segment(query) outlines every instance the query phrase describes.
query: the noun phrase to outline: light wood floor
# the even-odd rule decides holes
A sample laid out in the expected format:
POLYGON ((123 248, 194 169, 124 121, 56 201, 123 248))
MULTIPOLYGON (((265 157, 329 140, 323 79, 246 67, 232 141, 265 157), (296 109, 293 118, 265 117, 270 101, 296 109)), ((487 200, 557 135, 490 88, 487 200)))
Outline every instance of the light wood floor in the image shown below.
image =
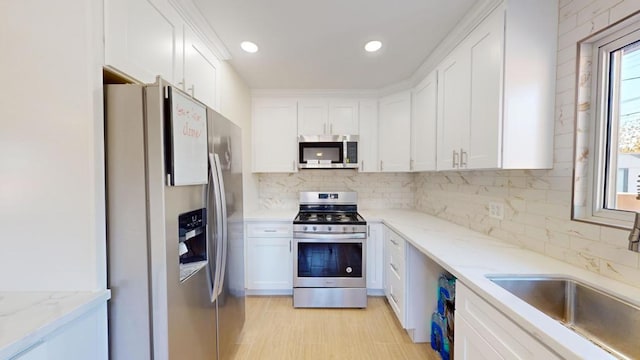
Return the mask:
POLYGON ((324 360, 331 359, 423 359, 436 360, 441 358, 430 348, 428 343, 414 344, 400 325, 383 297, 369 297, 367 309, 293 309, 291 297, 254 297, 246 297, 246 322, 234 359, 266 360, 271 359, 320 359, 324 360))

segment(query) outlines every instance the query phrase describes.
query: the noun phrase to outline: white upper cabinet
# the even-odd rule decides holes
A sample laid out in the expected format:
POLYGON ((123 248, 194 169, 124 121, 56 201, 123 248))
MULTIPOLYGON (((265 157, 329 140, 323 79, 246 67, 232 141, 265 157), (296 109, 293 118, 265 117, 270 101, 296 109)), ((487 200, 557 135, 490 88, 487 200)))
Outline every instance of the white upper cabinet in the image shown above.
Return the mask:
POLYGON ((378 147, 378 104, 377 100, 362 100, 359 104, 359 139, 358 144, 359 172, 379 172, 378 147))
POLYGON ((182 54, 183 22, 176 10, 165 0, 105 0, 105 64, 135 79, 145 83, 153 83, 158 75, 175 84, 182 79, 182 75, 177 73, 181 70, 182 54))
POLYGON ((217 71, 219 67, 219 61, 211 51, 207 48, 190 27, 185 25, 184 42, 184 78, 179 83, 185 91, 212 108, 219 110, 219 97, 217 71))
POLYGON ((410 167, 412 171, 427 171, 436 169, 436 146, 437 92, 437 72, 433 70, 412 92, 413 99, 412 102, 413 109, 411 119, 411 160, 410 167))
POLYGON ((299 135, 357 135, 359 130, 358 100, 345 99, 302 99, 299 101, 298 124, 298 131, 299 135))
POLYGON ((329 134, 342 135, 359 135, 359 109, 357 100, 340 100, 336 99, 329 102, 329 134))
POLYGON ((469 133, 465 140, 461 151, 460 166, 472 169, 500 168, 501 163, 501 131, 502 115, 500 110, 503 61, 504 11, 497 11, 482 23, 471 35, 468 39, 468 54, 470 54, 470 112, 468 128, 469 133))
POLYGON ((411 106, 411 93, 408 91, 399 93, 379 99, 379 134, 378 138, 379 148, 380 172, 405 172, 410 170, 411 106))
POLYGON ((326 100, 318 99, 304 99, 299 101, 298 116, 298 135, 322 135, 329 134, 327 126, 328 126, 328 103, 326 100))
POLYGON ((218 74, 219 60, 167 0, 105 0, 105 63, 107 67, 143 83, 153 83, 158 75, 214 109, 219 109, 219 99, 220 95, 218 74))
POLYGON ((439 137, 437 170, 464 169, 531 169, 550 168, 552 164, 557 28, 557 5, 552 2, 528 2, 507 0, 489 15, 438 67, 438 111, 437 120, 439 137))
POLYGON ((293 99, 269 98, 254 98, 252 106, 253 172, 297 172, 297 101, 293 99))

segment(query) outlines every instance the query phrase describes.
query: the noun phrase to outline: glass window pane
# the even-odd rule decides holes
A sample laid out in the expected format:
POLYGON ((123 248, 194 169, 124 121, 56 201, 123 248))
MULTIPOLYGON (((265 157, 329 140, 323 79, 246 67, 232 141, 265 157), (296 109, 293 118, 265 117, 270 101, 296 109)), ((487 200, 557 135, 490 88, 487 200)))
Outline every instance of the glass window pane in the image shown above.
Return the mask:
POLYGON ((609 143, 608 186, 616 186, 606 192, 609 194, 606 208, 634 211, 640 211, 640 200, 636 200, 637 192, 637 186, 640 173, 640 41, 626 46, 612 54, 611 67, 609 113, 609 126, 611 137, 609 143))

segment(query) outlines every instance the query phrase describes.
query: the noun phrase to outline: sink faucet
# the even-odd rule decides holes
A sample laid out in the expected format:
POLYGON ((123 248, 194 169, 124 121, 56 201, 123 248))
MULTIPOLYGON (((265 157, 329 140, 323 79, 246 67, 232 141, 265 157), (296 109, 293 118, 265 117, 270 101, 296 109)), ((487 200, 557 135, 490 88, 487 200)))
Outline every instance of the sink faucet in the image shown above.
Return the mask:
POLYGON ((640 213, 636 212, 635 214, 635 218, 633 227, 630 233, 628 238, 629 242, 628 249, 632 251, 639 252, 640 238, 640 213))

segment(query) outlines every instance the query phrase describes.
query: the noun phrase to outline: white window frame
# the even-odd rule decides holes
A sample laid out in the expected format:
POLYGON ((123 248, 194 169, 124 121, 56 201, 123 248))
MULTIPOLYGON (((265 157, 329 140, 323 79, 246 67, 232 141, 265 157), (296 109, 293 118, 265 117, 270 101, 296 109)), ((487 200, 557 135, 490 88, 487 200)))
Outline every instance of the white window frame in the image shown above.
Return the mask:
MULTIPOLYGON (((620 210, 615 210, 604 208, 603 203, 606 195, 611 200, 612 193, 605 188, 607 182, 614 185, 613 189, 615 193, 615 177, 617 172, 610 171, 608 175, 606 173, 607 155, 608 148, 617 149, 617 136, 613 138, 613 143, 607 146, 609 119, 609 62, 611 53, 629 44, 640 41, 640 15, 637 14, 606 29, 578 43, 579 50, 584 45, 591 46, 592 56, 592 67, 591 102, 594 106, 591 112, 589 142, 589 151, 592 155, 589 161, 587 183, 586 208, 580 210, 574 202, 573 219, 615 227, 632 228, 635 212, 620 210), (605 175, 609 177, 605 183, 605 175)), ((610 166, 617 169, 616 157, 612 156, 610 166)), ((618 107, 613 110, 613 117, 617 116, 618 107)), ((611 133, 617 134, 617 128, 611 128, 611 133)), ((579 141, 578 135, 576 135, 576 147, 579 141)), ((579 111, 576 104, 576 117, 579 111)), ((578 180, 574 177, 574 186, 578 180)), ((614 98, 619 92, 614 91, 614 98)), ((615 98, 612 103, 619 103, 615 98)), ((619 124, 615 123, 614 127, 619 124)))

